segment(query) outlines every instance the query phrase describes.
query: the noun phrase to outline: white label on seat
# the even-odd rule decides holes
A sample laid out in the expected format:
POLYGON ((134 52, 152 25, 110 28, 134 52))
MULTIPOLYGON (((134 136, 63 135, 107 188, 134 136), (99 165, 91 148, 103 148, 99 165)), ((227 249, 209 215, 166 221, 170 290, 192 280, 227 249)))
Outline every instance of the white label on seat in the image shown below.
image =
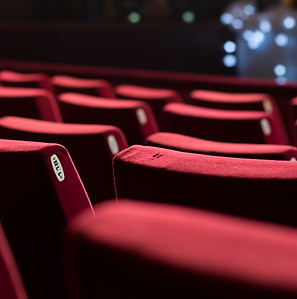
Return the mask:
POLYGON ((138 108, 136 111, 137 117, 141 125, 143 125, 147 124, 147 120, 148 121, 146 113, 144 109, 142 108, 138 108))
POLYGON ((107 138, 107 140, 110 150, 113 155, 116 155, 119 151, 119 147, 116 139, 114 135, 109 135, 107 138))
POLYGON ((262 104, 263 104, 264 111, 267 113, 272 114, 273 110, 273 106, 270 100, 269 99, 265 99, 262 104))
POLYGON ((52 167, 56 177, 59 182, 60 182, 64 181, 65 177, 64 173, 63 168, 59 159, 56 154, 55 154, 50 157, 52 167))
POLYGON ((292 161, 297 161, 295 157, 293 157, 289 160, 292 161))
POLYGON ((265 118, 261 119, 261 122, 260 122, 262 130, 264 134, 264 135, 269 136, 271 133, 271 127, 269 121, 265 118))

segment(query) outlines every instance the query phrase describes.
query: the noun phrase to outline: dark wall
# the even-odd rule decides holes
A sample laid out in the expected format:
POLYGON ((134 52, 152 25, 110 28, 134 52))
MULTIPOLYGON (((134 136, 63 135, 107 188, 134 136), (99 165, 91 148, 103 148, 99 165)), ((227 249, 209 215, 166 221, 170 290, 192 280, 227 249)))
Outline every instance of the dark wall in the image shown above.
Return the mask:
POLYGON ((125 24, 84 24, 80 23, 72 24, 60 23, 38 24, 0 24, 0 38, 1 42, 0 53, 0 59, 7 59, 64 63, 128 68, 164 70, 182 72, 225 74, 233 74, 234 70, 225 68, 222 63, 223 51, 223 44, 225 40, 233 37, 231 32, 217 22, 209 22, 197 24, 139 24, 135 25, 125 24))
POLYGON ((217 19, 223 10, 232 0, 128 0, 39 0, 0 0, 0 21, 63 21, 71 20, 74 21, 93 21, 97 22, 109 20, 123 20, 129 9, 137 8, 144 16, 143 20, 149 20, 161 19, 165 21, 179 18, 178 13, 184 9, 190 9, 194 10, 197 16, 197 20, 213 19, 217 19))

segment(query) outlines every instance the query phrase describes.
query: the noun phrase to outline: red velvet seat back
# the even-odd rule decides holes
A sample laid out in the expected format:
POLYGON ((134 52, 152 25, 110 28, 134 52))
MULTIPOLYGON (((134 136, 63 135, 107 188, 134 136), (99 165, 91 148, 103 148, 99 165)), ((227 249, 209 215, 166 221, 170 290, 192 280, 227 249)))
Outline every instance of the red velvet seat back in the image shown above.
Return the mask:
POLYGON ((0 119, 0 138, 38 141, 59 143, 66 147, 72 158, 89 195, 92 203, 115 197, 115 194, 112 171, 112 160, 115 154, 128 146, 126 140, 121 130, 114 126, 102 125, 71 124, 52 122, 25 118, 13 117, 4 117, 0 119))
POLYGON ((0 228, 0 282, 1 280, 0 287, 0 297, 3 299, 28 299, 20 274, 13 255, 4 232, 1 225, 0 228))
POLYGON ((240 93, 222 92, 210 90, 196 90, 190 93, 189 102, 190 104, 208 108, 245 111, 251 110, 252 111, 263 111, 271 115, 275 120, 278 126, 284 131, 286 130, 284 125, 283 120, 276 102, 272 96, 268 94, 260 93, 240 93))
POLYGON ((65 148, 56 144, 7 140, 1 139, 0 144, 0 152, 1 168, 0 172, 1 184, 0 218, 8 240, 17 262, 27 291, 30 299, 39 298, 64 298, 64 292, 60 250, 61 234, 66 223, 75 216, 86 210, 93 211, 84 187, 69 155, 65 148))
POLYGON ((59 108, 57 103, 55 99, 51 93, 45 90, 39 89, 27 88, 1 87, 0 85, 0 116, 5 116, 10 115, 27 117, 46 120, 52 121, 61 122, 62 120, 59 108))
POLYGON ((129 144, 143 144, 146 138, 159 130, 151 110, 146 103, 138 101, 131 101, 127 100, 123 101, 109 99, 105 99, 79 94, 66 93, 59 96, 59 104, 64 122, 75 123, 104 124, 117 126, 122 130, 126 137, 129 144))
POLYGON ((278 161, 221 157, 188 153, 153 147, 135 145, 119 153, 114 159, 114 172, 117 196, 125 198, 140 199, 148 201, 163 202, 191 206, 253 218, 293 225, 297 225, 295 210, 297 206, 296 201, 297 165, 295 161, 278 161))
POLYGON ((74 77, 70 76, 60 75, 56 75, 51 78, 51 82, 54 88, 55 94, 58 95, 62 93, 69 92, 74 92, 86 94, 96 96, 108 98, 113 98, 114 94, 111 86, 109 82, 105 80, 93 79, 87 79, 74 77))
POLYGON ((231 157, 278 160, 297 160, 297 148, 293 146, 273 144, 255 144, 233 143, 212 141, 180 134, 163 132, 158 132, 148 137, 146 141, 146 145, 164 148, 186 152, 219 156, 231 157))
POLYGON ((191 105, 179 103, 172 103, 164 106, 164 114, 167 131, 183 134, 210 140, 227 142, 248 143, 288 144, 288 140, 286 136, 286 132, 280 128, 275 120, 271 115, 264 112, 256 111, 239 111, 223 110, 199 107, 191 105))
POLYGON ((278 298, 294 298, 297 294, 297 230, 286 227, 217 214, 204 211, 173 206, 124 200, 120 199, 119 203, 109 202, 97 205, 95 217, 87 214, 79 216, 69 227, 65 258, 68 262, 67 275, 69 282, 70 298, 76 299, 115 298, 278 298))
POLYGON ((180 96, 177 92, 172 89, 165 89, 151 88, 132 85, 120 85, 115 88, 116 97, 126 99, 132 99, 136 100, 145 101, 151 108, 155 116, 161 131, 164 127, 164 123, 162 111, 163 105, 174 102, 184 102, 180 96))
POLYGON ((37 88, 39 88, 47 90, 53 93, 53 88, 48 75, 44 73, 20 73, 12 71, 4 70, 0 72, 0 83, 2 86, 13 87, 37 88))

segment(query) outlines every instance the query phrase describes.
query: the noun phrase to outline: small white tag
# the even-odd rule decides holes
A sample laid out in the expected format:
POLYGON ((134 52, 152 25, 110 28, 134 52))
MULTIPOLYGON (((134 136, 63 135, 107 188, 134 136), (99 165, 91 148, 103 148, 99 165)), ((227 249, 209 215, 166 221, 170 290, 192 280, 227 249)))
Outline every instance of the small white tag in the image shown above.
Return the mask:
POLYGON ((140 123, 140 124, 144 125, 147 124, 147 116, 145 110, 142 108, 138 108, 136 111, 137 117, 140 123))
POLYGON ((264 110, 266 113, 272 114, 273 110, 273 107, 271 101, 268 99, 266 99, 262 102, 264 110))
POLYGON ((289 160, 292 161, 297 161, 295 157, 293 157, 289 160))
POLYGON ((107 138, 107 140, 110 150, 113 155, 116 155, 119 151, 119 147, 116 139, 114 135, 109 135, 107 138))
POLYGON ((64 181, 65 177, 64 173, 63 168, 59 159, 56 154, 55 154, 50 157, 50 158, 52 166, 53 169, 57 179, 60 182, 64 181))
POLYGON ((264 134, 264 135, 269 136, 271 133, 271 127, 268 120, 265 118, 261 119, 261 122, 260 122, 262 130, 264 134))

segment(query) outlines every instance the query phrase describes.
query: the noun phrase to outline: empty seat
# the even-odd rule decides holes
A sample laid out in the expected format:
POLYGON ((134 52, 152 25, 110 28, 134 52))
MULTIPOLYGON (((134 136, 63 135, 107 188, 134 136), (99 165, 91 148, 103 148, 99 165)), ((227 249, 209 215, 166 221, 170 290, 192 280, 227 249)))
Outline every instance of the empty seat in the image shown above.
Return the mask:
POLYGON ((230 157, 250 158, 261 159, 284 160, 297 160, 297 148, 293 146, 273 144, 248 144, 238 143, 220 142, 207 140, 189 136, 175 133, 159 132, 148 137, 146 141, 146 145, 151 146, 159 147, 193 153, 230 157))
POLYGON ((78 78, 70 76, 60 75, 56 75, 51 78, 51 82, 54 88, 56 95, 67 92, 74 92, 92 95, 102 97, 109 98, 113 98, 114 94, 110 83, 105 80, 92 79, 78 78))
POLYGON ((188 100, 190 104, 199 106, 204 107, 217 109, 236 110, 241 110, 264 111, 271 114, 277 113, 279 115, 278 109, 276 104, 274 100, 271 96, 267 94, 251 93, 239 93, 223 92, 208 90, 195 90, 190 93, 190 96, 188 100))
POLYGON ((62 120, 59 108, 57 103, 55 99, 52 94, 48 91, 40 89, 26 88, 8 87, 4 87, 0 86, 0 116, 10 115, 41 119, 50 121, 54 121, 61 122, 62 120))
POLYGON ((284 161, 249 159, 224 157, 188 153, 155 147, 135 145, 120 152, 114 159, 113 163, 117 197, 122 198, 140 199, 150 201, 171 203, 202 208, 226 213, 297 226, 297 222, 295 214, 296 203, 297 163, 292 161, 284 161))
POLYGON ((0 152, 1 168, 0 172, 1 186, 0 219, 19 268, 30 299, 51 298, 65 298, 63 282, 62 267, 60 251, 61 247, 61 235, 65 225, 71 219, 83 211, 88 210, 92 212, 92 208, 85 189, 66 149, 61 145, 46 143, 6 140, 2 139, 0 143, 0 152))
POLYGON ((104 99, 86 95, 71 93, 66 93, 59 96, 59 104, 64 122, 75 123, 104 124, 113 125, 119 127, 125 135, 129 144, 143 144, 146 138, 150 135, 158 131, 158 127, 153 114, 150 108, 146 103, 138 101, 104 99))
POLYGON ((268 113, 257 111, 237 111, 214 109, 201 107, 180 103, 173 103, 163 106, 164 114, 166 125, 166 130, 168 131, 205 139, 217 141, 241 143, 257 143, 280 144, 288 144, 286 133, 277 123, 273 117, 268 113))
POLYGON ((53 88, 50 81, 50 77, 46 74, 42 73, 19 73, 14 71, 4 70, 0 72, 0 84, 4 86, 11 87, 20 87, 39 88, 47 90, 51 92, 53 92, 53 88))
POLYGON ((139 86, 129 85, 120 85, 115 88, 115 92, 117 97, 127 99, 131 99, 145 101, 151 108, 155 116, 159 126, 162 130, 163 126, 164 128, 162 109, 164 105, 173 102, 182 102, 180 95, 176 91, 168 89, 163 89, 143 87, 139 86))
POLYGON ((237 218, 205 211, 174 206, 127 200, 121 200, 117 203, 110 201, 96 205, 96 215, 82 214, 69 225, 64 260, 67 260, 66 275, 69 281, 70 298, 80 299, 111 298, 217 298, 221 297, 232 298, 293 298, 297 296, 297 230, 283 226, 237 218))
POLYGON ((114 126, 102 125, 74 124, 59 123, 32 119, 8 116, 0 119, 0 138, 38 141, 59 143, 66 147, 72 157, 82 180, 93 203, 115 197, 112 169, 112 159, 118 152, 127 147, 127 142, 121 130, 114 126))
POLYGON ((1 225, 0 226, 0 282, 1 280, 0 287, 0 297, 3 299, 28 299, 16 262, 12 253, 6 237, 1 225))
POLYGON ((279 126, 285 131, 285 127, 278 107, 275 101, 269 94, 257 93, 239 93, 223 92, 208 90, 195 90, 190 93, 189 103, 197 106, 217 109, 236 110, 240 110, 263 111, 267 113, 272 115, 279 126))

